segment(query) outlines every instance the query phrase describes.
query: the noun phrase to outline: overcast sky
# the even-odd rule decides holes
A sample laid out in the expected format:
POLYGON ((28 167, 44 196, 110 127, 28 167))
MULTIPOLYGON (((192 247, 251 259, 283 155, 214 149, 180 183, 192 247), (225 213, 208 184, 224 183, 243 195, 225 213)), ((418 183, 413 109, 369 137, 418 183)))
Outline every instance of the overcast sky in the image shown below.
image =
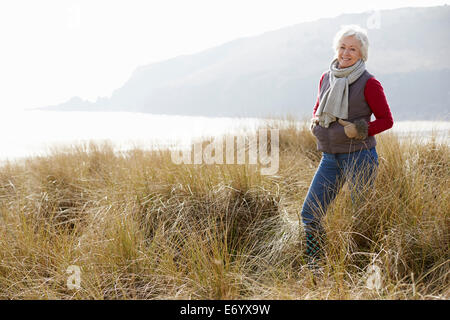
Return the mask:
POLYGON ((343 13, 354 13, 372 10, 390 9, 408 6, 430 6, 450 4, 450 1, 381 0, 371 1, 349 0, 329 1, 269 0, 163 0, 153 1, 123 0, 119 1, 107 0, 1 0, 0 5, 0 89, 0 111, 16 110, 60 103, 74 96, 93 101, 100 96, 108 96, 125 82, 136 67, 185 54, 192 54, 237 38, 256 35, 283 27, 327 17, 333 17, 343 13))

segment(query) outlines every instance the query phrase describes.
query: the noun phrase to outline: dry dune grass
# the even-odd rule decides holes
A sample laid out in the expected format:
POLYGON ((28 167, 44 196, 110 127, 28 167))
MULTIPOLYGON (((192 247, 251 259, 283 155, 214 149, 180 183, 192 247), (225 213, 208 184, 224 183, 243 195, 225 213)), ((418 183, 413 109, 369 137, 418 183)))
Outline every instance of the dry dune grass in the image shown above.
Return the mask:
POLYGON ((112 145, 91 143, 54 150, 48 157, 29 158, 22 164, 9 162, 0 169, 0 299, 13 299, 449 299, 450 174, 448 145, 431 142, 419 145, 411 139, 401 140, 389 132, 378 136, 379 169, 374 188, 367 192, 364 200, 357 206, 352 203, 347 184, 330 207, 324 222, 327 231, 326 260, 319 273, 313 273, 304 265, 302 229, 299 220, 300 208, 320 158, 314 138, 305 125, 297 127, 291 119, 281 127, 279 120, 272 120, 267 127, 280 129, 280 165, 276 176, 262 176, 256 165, 176 165, 171 160, 169 151, 145 151, 137 149, 121 154, 114 153, 112 145), (367 267, 374 264, 381 270, 380 286, 374 289, 367 288, 367 267), (71 264, 81 268, 79 289, 69 289, 67 269, 71 264))

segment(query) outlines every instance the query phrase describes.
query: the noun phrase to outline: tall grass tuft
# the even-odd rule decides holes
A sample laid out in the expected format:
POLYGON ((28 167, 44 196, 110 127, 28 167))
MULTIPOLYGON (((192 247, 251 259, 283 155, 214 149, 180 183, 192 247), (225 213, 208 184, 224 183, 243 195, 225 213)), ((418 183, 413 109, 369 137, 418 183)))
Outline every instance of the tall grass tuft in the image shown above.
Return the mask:
POLYGON ((346 184, 328 210, 324 223, 327 234, 324 260, 318 273, 306 268, 303 252, 304 242, 299 212, 320 157, 307 124, 290 119, 269 119, 263 128, 279 128, 279 172, 270 176, 261 175, 256 164, 174 164, 168 150, 145 151, 137 148, 121 153, 114 152, 112 143, 86 143, 52 150, 47 156, 27 158, 25 162, 7 162, 0 170, 0 298, 7 299, 353 299, 449 299, 450 193, 449 146, 432 140, 420 143, 413 138, 401 139, 390 132, 376 136, 380 164, 374 186, 363 191, 363 198, 356 204, 351 200, 351 188, 346 184), (76 290, 68 286, 68 266, 80 266, 80 287, 76 290), (377 266, 379 282, 375 287, 369 285, 372 267, 377 266))

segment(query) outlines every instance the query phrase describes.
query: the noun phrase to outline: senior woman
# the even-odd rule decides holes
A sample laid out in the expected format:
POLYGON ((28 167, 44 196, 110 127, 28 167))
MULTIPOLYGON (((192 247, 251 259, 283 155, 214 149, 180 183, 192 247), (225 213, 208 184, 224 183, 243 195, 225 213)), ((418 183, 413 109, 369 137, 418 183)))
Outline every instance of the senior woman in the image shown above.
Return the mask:
POLYGON ((306 235, 306 252, 309 262, 313 262, 323 254, 322 249, 324 232, 321 220, 325 214, 328 206, 334 199, 345 181, 349 182, 353 202, 363 190, 372 186, 378 164, 375 135, 392 127, 393 123, 393 118, 382 87, 379 81, 366 70, 365 62, 368 58, 368 38, 365 30, 355 25, 349 25, 341 28, 334 38, 333 44, 335 55, 328 69, 320 78, 318 98, 313 110, 311 129, 317 140, 317 149, 322 152, 322 157, 317 170, 313 178, 301 210, 302 221, 306 235), (371 114, 375 115, 375 120, 371 121, 371 114))

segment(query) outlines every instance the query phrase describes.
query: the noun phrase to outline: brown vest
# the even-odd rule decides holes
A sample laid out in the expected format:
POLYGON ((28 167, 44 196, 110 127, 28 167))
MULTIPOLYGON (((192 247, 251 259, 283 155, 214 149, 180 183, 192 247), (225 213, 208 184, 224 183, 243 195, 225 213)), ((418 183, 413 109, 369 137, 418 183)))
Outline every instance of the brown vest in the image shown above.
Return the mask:
MULTIPOLYGON (((317 139, 317 150, 329 153, 348 153, 357 151, 363 149, 370 149, 376 145, 376 141, 374 136, 369 136, 364 140, 359 140, 348 138, 345 134, 343 126, 336 121, 334 121, 326 128, 316 125, 313 129, 313 133, 317 139)), ((348 119, 342 119, 344 120, 352 122, 359 119, 365 119, 369 123, 372 111, 365 99, 364 92, 366 82, 373 76, 366 70, 355 82, 349 85, 348 106, 348 119)), ((319 98, 321 100, 325 92, 329 87, 330 83, 329 78, 329 71, 324 75, 320 89, 319 98)))

